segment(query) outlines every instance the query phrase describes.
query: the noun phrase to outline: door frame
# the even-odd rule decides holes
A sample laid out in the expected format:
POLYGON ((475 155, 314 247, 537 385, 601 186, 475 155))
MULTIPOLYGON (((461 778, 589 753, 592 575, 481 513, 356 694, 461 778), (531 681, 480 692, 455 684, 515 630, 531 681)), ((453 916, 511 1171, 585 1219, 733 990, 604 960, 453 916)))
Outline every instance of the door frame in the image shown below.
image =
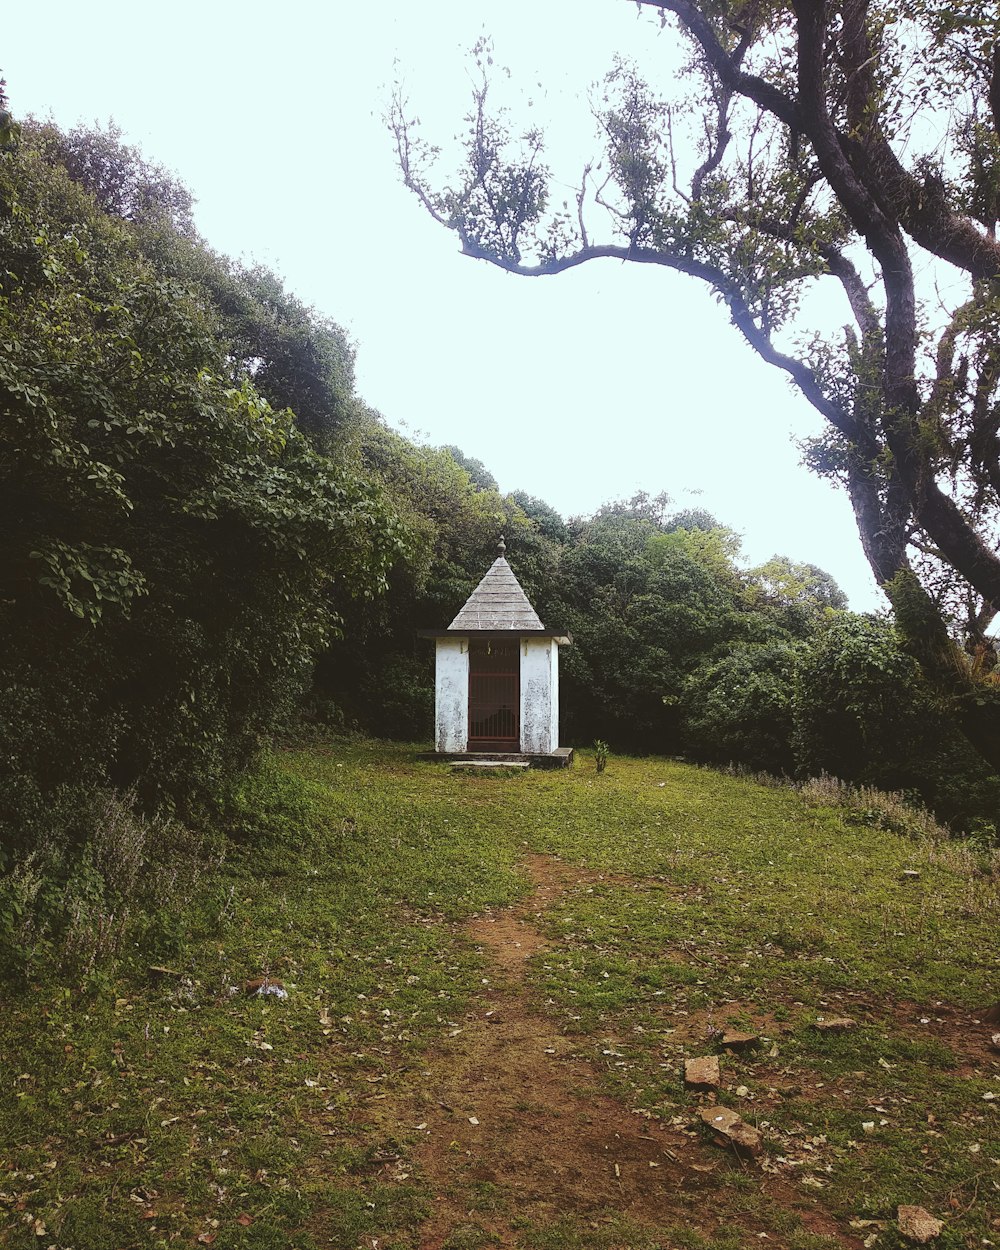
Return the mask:
MULTIPOLYGON (((521 709, 520 638, 508 636, 469 638, 468 700, 468 752, 473 753, 519 753, 521 742, 521 709), (478 705, 474 700, 473 685, 476 678, 483 680, 493 679, 496 684, 496 694, 503 705, 495 710, 494 715, 509 709, 513 720, 513 736, 473 737, 473 713, 484 701, 480 698, 478 705), (476 655, 490 654, 493 649, 507 653, 503 659, 509 659, 512 666, 502 670, 490 669, 476 671, 476 655), (507 684, 505 691, 501 683, 507 684)), ((485 702, 489 709, 490 700, 485 702)))

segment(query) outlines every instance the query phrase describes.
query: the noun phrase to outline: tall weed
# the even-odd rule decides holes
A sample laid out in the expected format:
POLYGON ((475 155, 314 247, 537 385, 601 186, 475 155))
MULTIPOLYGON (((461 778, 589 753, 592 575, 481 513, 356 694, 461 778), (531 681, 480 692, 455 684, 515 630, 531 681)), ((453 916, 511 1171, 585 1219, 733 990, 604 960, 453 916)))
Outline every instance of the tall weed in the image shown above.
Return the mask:
POLYGON ((923 840, 935 842, 948 840, 952 835, 947 827, 936 820, 933 814, 909 796, 896 791, 882 791, 870 786, 855 786, 823 773, 802 783, 799 790, 806 800, 817 805, 842 807, 853 823, 865 824, 891 832, 923 840))
POLYGON ((3 976, 13 981, 26 981, 53 970, 81 984, 103 971, 126 950, 160 954, 176 949, 191 921, 190 908, 203 874, 212 861, 202 837, 176 822, 160 816, 147 817, 137 811, 133 794, 104 791, 95 794, 86 810, 78 814, 82 836, 72 844, 54 837, 14 859, 0 883, 0 964, 3 976))

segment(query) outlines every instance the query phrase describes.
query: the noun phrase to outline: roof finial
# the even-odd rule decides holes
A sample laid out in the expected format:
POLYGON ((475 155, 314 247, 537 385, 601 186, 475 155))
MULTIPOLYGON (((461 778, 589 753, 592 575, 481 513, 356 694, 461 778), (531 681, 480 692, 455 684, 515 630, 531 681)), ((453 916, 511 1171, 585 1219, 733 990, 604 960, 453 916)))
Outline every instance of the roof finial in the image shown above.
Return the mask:
POLYGON ((497 547, 498 552, 499 556, 503 556, 506 550, 506 546, 503 534, 501 534, 499 540, 497 547))

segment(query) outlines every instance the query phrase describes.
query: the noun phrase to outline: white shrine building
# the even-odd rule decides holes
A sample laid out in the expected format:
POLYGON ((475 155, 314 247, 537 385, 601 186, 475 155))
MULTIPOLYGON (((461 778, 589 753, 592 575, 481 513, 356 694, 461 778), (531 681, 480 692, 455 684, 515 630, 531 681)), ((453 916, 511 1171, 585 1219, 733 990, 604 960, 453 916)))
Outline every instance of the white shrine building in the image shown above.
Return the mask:
POLYGON ((572 750, 559 747, 559 647, 572 641, 564 632, 545 628, 505 559, 505 544, 501 536, 497 558, 446 630, 420 630, 420 636, 436 640, 435 719, 435 743, 437 755, 474 759, 478 756, 521 757, 529 762, 556 766, 569 764, 572 750))

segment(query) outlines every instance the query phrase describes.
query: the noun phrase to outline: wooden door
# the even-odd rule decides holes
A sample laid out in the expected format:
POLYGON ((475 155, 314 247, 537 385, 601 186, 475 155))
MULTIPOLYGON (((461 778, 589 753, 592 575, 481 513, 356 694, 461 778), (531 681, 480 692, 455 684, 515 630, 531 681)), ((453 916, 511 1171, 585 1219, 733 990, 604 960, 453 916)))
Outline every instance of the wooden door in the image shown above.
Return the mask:
POLYGON ((469 751, 474 752, 518 752, 520 748, 519 721, 519 645, 517 639, 496 641, 470 641, 469 666, 469 751))

